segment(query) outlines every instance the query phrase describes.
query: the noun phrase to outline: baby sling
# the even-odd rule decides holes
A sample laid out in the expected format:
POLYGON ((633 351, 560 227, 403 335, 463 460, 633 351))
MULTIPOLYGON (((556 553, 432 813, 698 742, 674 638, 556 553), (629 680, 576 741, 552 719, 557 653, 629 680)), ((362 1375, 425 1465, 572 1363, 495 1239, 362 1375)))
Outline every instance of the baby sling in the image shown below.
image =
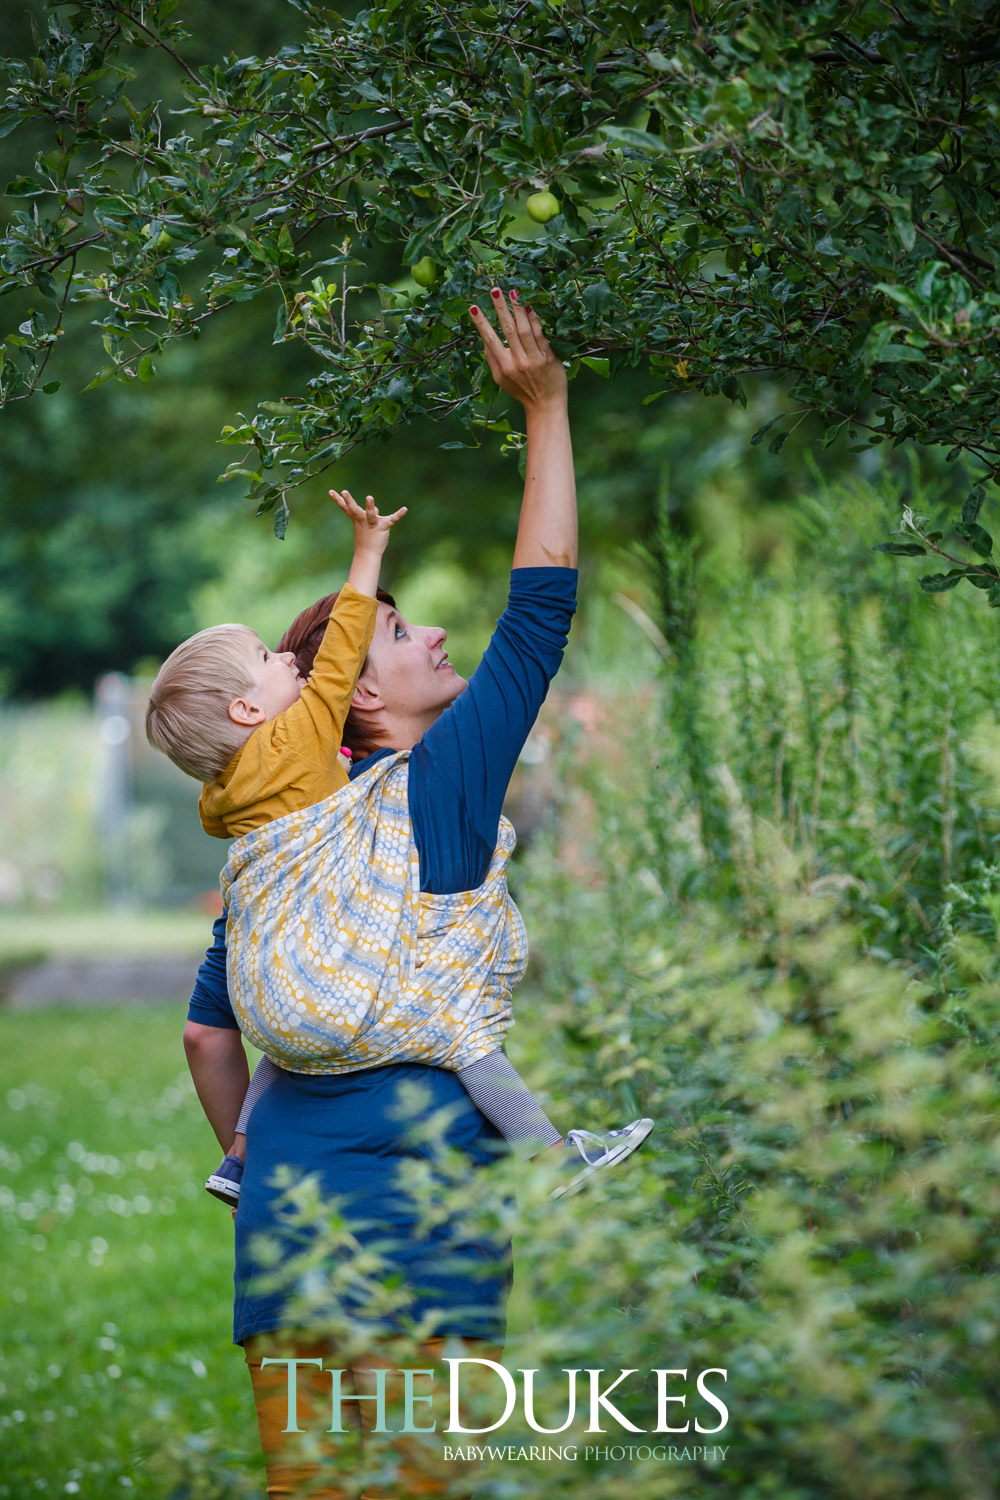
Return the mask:
POLYGON ((527 967, 527 943, 523 920, 507 889, 507 865, 516 841, 512 825, 503 817, 487 878, 476 890, 444 895, 422 893, 408 800, 409 750, 384 758, 326 800, 246 834, 233 844, 220 884, 227 909, 227 976, 233 1009, 243 1033, 278 1066, 300 1073, 340 1073, 397 1061, 418 1062, 458 1070, 498 1049, 512 1021, 510 995, 527 967))

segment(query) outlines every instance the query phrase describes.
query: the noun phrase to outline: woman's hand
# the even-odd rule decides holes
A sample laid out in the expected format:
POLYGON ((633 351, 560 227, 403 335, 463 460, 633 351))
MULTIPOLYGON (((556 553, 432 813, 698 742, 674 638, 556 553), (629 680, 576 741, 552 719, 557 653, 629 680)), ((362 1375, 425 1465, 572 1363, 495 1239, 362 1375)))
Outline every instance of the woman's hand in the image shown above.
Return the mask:
POLYGON ((549 344, 536 313, 518 305, 516 292, 511 292, 510 307, 499 288, 491 293, 506 345, 498 336, 484 312, 474 306, 469 311, 480 333, 489 367, 497 384, 523 404, 526 415, 527 447, 525 459, 525 485, 513 562, 513 567, 575 567, 577 562, 577 505, 567 398, 567 374, 549 344))
POLYGON ((533 310, 520 306, 516 291, 510 293, 510 307, 500 289, 494 287, 491 296, 506 343, 498 336, 482 309, 471 307, 470 313, 483 341, 485 356, 494 379, 501 389, 515 397, 527 411, 567 403, 567 379, 565 370, 549 344, 537 315, 533 310))

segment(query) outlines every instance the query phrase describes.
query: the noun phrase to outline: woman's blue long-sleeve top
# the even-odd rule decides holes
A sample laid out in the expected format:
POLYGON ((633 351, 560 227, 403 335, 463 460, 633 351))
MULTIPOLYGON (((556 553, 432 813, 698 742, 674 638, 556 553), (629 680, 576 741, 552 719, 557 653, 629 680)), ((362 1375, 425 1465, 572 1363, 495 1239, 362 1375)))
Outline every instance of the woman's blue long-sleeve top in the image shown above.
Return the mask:
MULTIPOLYGON (((449 1106, 454 1114, 446 1139, 477 1163, 487 1160, 498 1135, 473 1106, 454 1073, 417 1064, 392 1064, 341 1075, 307 1075, 282 1072, 256 1104, 248 1126, 247 1158, 236 1228, 234 1342, 283 1326, 281 1294, 254 1292, 250 1237, 261 1232, 280 1235, 282 1217, 268 1179, 281 1162, 319 1176, 326 1195, 339 1197, 369 1228, 358 1235, 384 1244, 387 1232, 394 1240, 393 1258, 415 1292, 414 1315, 432 1307, 442 1314, 438 1332, 502 1339, 507 1269, 495 1246, 455 1242, 447 1225, 418 1243, 411 1233, 414 1218, 391 1184, 399 1157, 422 1152, 404 1138, 409 1124, 397 1118, 396 1092, 400 1082, 418 1081, 428 1095, 427 1114, 449 1106)), ((513 569, 507 607, 469 684, 412 749, 409 773, 409 802, 423 891, 440 894, 476 889, 485 878, 495 846, 504 797, 515 764, 562 657, 575 604, 577 570, 552 567, 513 569)), ((225 916, 214 924, 214 942, 200 968, 187 1016, 203 1025, 238 1029, 226 987, 225 916)), ((351 767, 354 778, 392 750, 384 749, 351 767)))

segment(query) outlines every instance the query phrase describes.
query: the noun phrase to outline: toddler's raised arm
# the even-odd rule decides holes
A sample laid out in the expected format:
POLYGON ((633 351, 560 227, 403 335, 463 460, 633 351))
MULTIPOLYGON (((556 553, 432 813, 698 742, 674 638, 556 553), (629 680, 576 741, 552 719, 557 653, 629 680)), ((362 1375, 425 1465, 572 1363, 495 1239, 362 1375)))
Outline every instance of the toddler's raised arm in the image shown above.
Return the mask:
POLYGON ((301 698, 286 712, 283 732, 292 734, 325 765, 339 752, 353 693, 370 645, 377 612, 376 594, 383 557, 392 527, 406 514, 406 506, 387 516, 380 516, 372 496, 368 495, 364 509, 357 505, 349 491, 329 491, 331 496, 352 522, 354 529, 354 556, 346 585, 338 595, 312 670, 302 690, 301 698))

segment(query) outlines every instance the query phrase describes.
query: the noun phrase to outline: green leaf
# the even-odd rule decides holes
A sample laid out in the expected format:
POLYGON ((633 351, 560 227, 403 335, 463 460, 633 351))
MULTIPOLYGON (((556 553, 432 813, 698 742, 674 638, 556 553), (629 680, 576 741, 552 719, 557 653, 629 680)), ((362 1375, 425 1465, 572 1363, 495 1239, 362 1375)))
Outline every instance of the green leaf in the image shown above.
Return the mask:
POLYGON ((981 485, 977 485, 971 492, 964 502, 962 507, 961 518, 961 523, 973 523, 977 521, 985 499, 985 488, 981 485))
POLYGON ((50 395, 55 393, 61 388, 62 380, 52 380, 42 385, 41 389, 44 394, 50 395))
POLYGON ((887 552, 890 557, 927 557, 927 547, 921 547, 920 542, 880 542, 872 548, 872 552, 887 552))
POLYGON ((234 478, 243 478, 252 483, 259 483, 263 481, 263 473, 259 471, 253 471, 241 466, 232 466, 216 479, 218 484, 234 478))
POLYGON ((421 229, 410 238, 402 253, 402 265, 409 267, 415 264, 426 255, 433 246, 438 225, 435 223, 421 229))
MULTIPOLYGON (((732 401, 738 401, 745 408, 747 404, 746 396, 740 381, 733 375, 728 375, 723 380, 720 387, 722 394, 732 401)), ((788 434, 783 434, 778 447, 773 444, 769 446, 769 451, 778 452, 786 439, 788 434)))
POLYGON ((876 282, 873 290, 880 292, 916 317, 920 311, 920 301, 913 291, 908 288, 884 282, 876 282))
POLYGON ((20 176, 8 183, 4 191, 6 196, 12 197, 19 196, 30 196, 45 191, 43 185, 33 178, 28 176, 20 176))
POLYGON ((923 576, 918 579, 920 587, 925 591, 931 593, 943 592, 955 588, 964 575, 964 570, 956 569, 949 572, 923 576))
POLYGON ((117 373, 115 366, 106 366, 99 370, 83 391, 88 391, 101 385, 117 373))
POLYGON ((894 197, 889 204, 889 209, 895 229, 905 250, 909 251, 914 247, 916 232, 912 217, 912 209, 910 203, 905 199, 894 197))
POLYGON ((874 356, 876 363, 902 363, 907 362, 914 363, 923 361, 925 357, 924 352, 906 344, 888 344, 874 356))
POLYGON ((154 368, 152 355, 147 353, 140 358, 137 367, 137 375, 139 380, 143 382, 149 381, 153 378, 154 372, 154 368))
POLYGON ((666 143, 658 136, 626 127, 618 127, 611 125, 602 125, 600 129, 605 138, 613 144, 626 145, 652 154, 663 155, 668 149, 666 143))
POLYGON ((582 299, 585 306, 592 319, 596 319, 612 299, 611 289, 606 280, 602 279, 584 288, 582 294, 582 299))
POLYGON ((781 420, 782 414, 772 418, 758 429, 754 433, 751 438, 751 445, 758 445, 766 434, 775 423, 781 420))
POLYGON ((993 540, 991 536, 982 526, 975 522, 967 522, 963 520, 956 524, 955 529, 958 534, 970 542, 975 552, 980 556, 987 557, 993 552, 993 540))

